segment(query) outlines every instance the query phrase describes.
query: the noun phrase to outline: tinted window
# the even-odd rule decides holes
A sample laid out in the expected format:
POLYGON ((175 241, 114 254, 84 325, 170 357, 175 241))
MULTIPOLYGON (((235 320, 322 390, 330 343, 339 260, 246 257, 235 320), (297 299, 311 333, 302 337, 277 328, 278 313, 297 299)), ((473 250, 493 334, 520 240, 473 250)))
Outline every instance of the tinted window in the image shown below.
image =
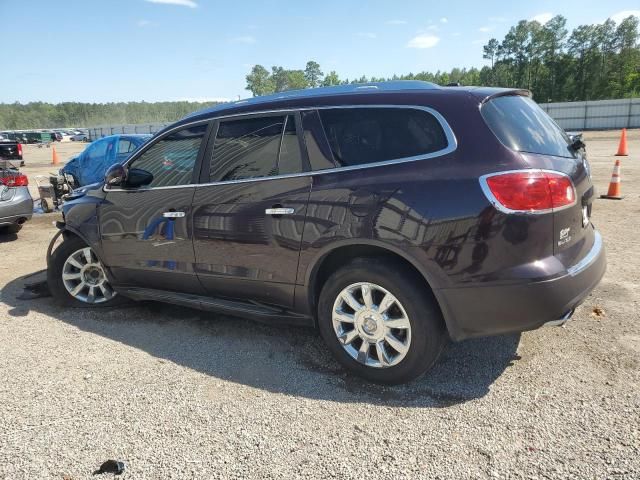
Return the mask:
POLYGON ((208 125, 200 125, 176 131, 156 142, 139 157, 131 163, 132 167, 145 170, 153 174, 153 180, 149 186, 153 187, 183 185, 191 183, 194 168, 201 143, 208 125))
POLYGON ((301 156, 300 144, 297 136, 295 118, 292 114, 287 117, 281 144, 277 169, 277 174, 279 175, 295 173, 299 173, 301 170, 301 156))
POLYGON ((431 114, 422 110, 402 108, 347 108, 345 109, 332 109, 319 111, 329 143, 335 159, 342 165, 359 165, 422 155, 445 149, 448 141, 440 124, 431 114))
POLYGON ((301 112, 303 133, 303 137, 306 147, 310 165, 313 171, 328 169, 336 166, 333 159, 330 147, 329 147, 320 118, 317 111, 313 110, 311 111, 305 111, 301 112))
POLYGON ((530 98, 519 96, 503 96, 491 100, 482 107, 481 112, 488 126, 502 143, 509 148, 518 151, 567 157, 574 156, 568 146, 570 142, 565 132, 530 98))
POLYGON ((291 115, 288 120, 286 116, 267 116, 220 122, 216 137, 210 172, 210 181, 226 181, 265 177, 275 175, 301 172, 300 150, 295 131, 295 121, 291 115))

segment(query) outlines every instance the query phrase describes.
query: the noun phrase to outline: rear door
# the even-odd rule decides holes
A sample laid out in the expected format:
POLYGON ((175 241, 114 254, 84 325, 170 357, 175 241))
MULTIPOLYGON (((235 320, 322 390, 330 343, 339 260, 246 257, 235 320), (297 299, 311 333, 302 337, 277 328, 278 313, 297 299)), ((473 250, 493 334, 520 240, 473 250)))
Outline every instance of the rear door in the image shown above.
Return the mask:
POLYGON ((105 263, 110 266, 117 284, 191 293, 202 293, 202 289, 194 270, 194 255, 192 239, 192 203, 199 164, 204 152, 209 124, 205 122, 179 128, 169 132, 147 146, 128 163, 128 168, 137 168, 153 173, 153 182, 148 186, 134 189, 110 188, 99 208, 100 233, 105 263), (168 159, 181 158, 180 162, 168 164, 168 159))
POLYGON ((574 264, 590 250, 594 241, 594 228, 590 221, 591 210, 594 197, 594 189, 591 178, 585 150, 572 147, 570 137, 533 100, 527 97, 513 95, 494 98, 483 105, 481 112, 488 125, 504 145, 519 152, 531 168, 556 171, 566 174, 572 181, 576 191, 576 199, 575 204, 553 211, 554 245, 554 254, 561 257, 565 265, 569 266, 574 264))
POLYGON ((221 120, 216 127, 215 139, 203 163, 202 184, 196 190, 193 205, 194 226, 193 231, 197 273, 207 293, 213 296, 253 300, 286 307, 292 304, 307 202, 311 186, 311 178, 307 175, 300 141, 298 115, 291 112, 266 115, 252 115, 221 120))

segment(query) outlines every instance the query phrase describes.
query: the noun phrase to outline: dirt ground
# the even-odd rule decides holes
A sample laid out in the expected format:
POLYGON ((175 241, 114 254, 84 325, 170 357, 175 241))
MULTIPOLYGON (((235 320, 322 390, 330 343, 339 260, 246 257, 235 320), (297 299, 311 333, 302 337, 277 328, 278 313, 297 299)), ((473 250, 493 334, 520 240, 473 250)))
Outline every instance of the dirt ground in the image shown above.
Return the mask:
MULTIPOLYGON (((123 478, 453 478, 640 479, 640 130, 629 131, 630 156, 622 158, 623 201, 596 200, 592 220, 604 236, 609 268, 603 280, 564 328, 545 328, 520 335, 473 340, 450 345, 434 370, 414 384, 389 389, 371 385, 345 374, 329 356, 314 331, 265 325, 166 305, 144 304, 112 309, 62 309, 46 298, 29 301, 16 300, 28 275, 45 267, 45 250, 54 232, 54 215, 38 215, 16 236, 0 236, 0 479, 87 478, 106 458, 120 459, 128 464, 123 478)), ((620 132, 592 132, 585 135, 596 189, 606 192, 620 132)), ((50 149, 25 148, 26 167, 22 170, 31 177, 52 171, 50 149)), ((55 146, 63 161, 87 145, 67 143, 55 146)))

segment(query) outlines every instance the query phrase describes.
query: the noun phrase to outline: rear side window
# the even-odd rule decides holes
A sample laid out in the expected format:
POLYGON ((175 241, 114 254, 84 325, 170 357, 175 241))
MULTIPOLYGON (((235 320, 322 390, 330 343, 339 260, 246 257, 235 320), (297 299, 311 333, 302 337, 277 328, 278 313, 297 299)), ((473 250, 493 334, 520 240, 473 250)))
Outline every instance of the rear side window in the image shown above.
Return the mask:
POLYGON ((517 151, 565 157, 571 157, 575 156, 574 152, 569 148, 570 140, 564 131, 529 97, 517 96, 505 96, 492 99, 481 107, 481 113, 486 123, 502 144, 509 148, 517 151))
POLYGON ((293 116, 277 116, 255 117, 238 120, 222 121, 219 126, 215 141, 213 154, 210 166, 210 180, 214 182, 238 180, 264 177, 301 172, 302 167, 300 147, 296 131, 295 120, 293 116))
POLYGON ((443 128, 434 116, 423 110, 404 108, 346 108, 338 109, 318 110, 335 160, 342 166, 359 165, 418 156, 436 152, 445 149, 448 144, 443 128))

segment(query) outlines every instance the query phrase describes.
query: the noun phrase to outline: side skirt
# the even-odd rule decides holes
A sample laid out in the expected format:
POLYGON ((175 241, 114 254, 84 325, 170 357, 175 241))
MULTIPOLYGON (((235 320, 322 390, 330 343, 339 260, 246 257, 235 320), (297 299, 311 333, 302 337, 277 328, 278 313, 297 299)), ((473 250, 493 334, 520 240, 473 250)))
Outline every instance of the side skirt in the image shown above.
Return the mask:
POLYGON ((234 316, 245 318, 264 323, 287 324, 314 327, 314 320, 309 316, 303 315, 275 307, 258 303, 216 298, 183 293, 135 287, 122 287, 114 289, 119 293, 134 300, 147 300, 156 301, 234 316))

